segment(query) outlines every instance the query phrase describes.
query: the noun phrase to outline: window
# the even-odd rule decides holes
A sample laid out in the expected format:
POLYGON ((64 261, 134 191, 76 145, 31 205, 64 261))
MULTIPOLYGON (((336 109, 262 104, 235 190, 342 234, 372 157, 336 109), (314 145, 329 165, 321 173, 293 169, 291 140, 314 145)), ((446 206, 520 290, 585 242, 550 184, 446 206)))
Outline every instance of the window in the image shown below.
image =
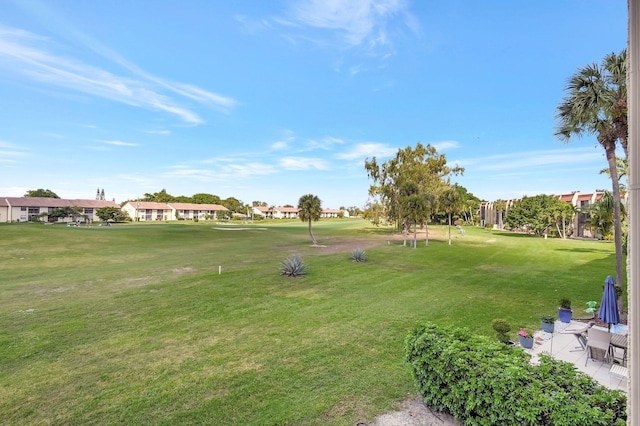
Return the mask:
POLYGON ((86 214, 90 214, 92 215, 94 210, 93 208, 84 208, 84 213, 86 214))

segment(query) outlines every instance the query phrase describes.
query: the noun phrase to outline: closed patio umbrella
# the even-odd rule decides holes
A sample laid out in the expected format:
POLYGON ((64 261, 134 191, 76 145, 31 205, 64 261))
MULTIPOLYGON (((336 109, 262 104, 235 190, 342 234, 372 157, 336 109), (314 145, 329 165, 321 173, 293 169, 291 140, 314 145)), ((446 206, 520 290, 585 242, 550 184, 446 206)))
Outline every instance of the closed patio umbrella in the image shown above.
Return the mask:
POLYGON ((618 309, 616 292, 615 287, 615 282, 612 276, 607 276, 605 283, 602 299, 598 314, 599 319, 608 324, 610 331, 611 324, 618 324, 620 320, 618 309))

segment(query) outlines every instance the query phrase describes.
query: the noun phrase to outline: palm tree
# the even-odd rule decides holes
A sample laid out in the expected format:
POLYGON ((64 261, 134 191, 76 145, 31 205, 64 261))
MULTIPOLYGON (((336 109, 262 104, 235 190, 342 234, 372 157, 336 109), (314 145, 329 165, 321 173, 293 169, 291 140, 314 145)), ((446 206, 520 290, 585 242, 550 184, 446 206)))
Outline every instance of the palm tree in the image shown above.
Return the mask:
POLYGON ((623 279, 623 265, 621 207, 617 163, 615 154, 617 141, 627 154, 626 50, 617 55, 613 53, 606 56, 601 65, 592 64, 580 69, 570 78, 566 89, 567 95, 557 109, 556 117, 560 122, 555 134, 561 141, 568 142, 572 136, 595 135, 600 145, 604 148, 609 167, 609 172, 612 182, 612 192, 614 204, 614 237, 616 257, 616 282, 621 286, 623 279))
POLYGON ((448 245, 451 245, 451 232, 452 214, 457 213, 463 208, 463 204, 464 200, 462 198, 459 190, 457 184, 455 184, 444 191, 440 194, 439 201, 440 210, 448 215, 448 245))
MULTIPOLYGON (((618 175, 618 182, 621 192, 625 192, 627 187, 621 182, 624 177, 628 175, 628 163, 627 159, 617 158, 616 159, 618 175)), ((604 174, 610 176, 610 171, 608 167, 600 170, 600 174, 604 174)))
POLYGON ((298 202, 299 216, 302 221, 308 221, 309 232, 314 246, 318 244, 313 234, 312 229, 312 221, 318 221, 321 215, 322 210, 321 205, 321 200, 316 196, 312 194, 309 194, 301 196, 298 202))
POLYGON ((494 202, 494 207, 498 216, 498 229, 503 230, 504 228, 503 220, 504 216, 504 212, 506 211, 506 201, 500 199, 494 202))

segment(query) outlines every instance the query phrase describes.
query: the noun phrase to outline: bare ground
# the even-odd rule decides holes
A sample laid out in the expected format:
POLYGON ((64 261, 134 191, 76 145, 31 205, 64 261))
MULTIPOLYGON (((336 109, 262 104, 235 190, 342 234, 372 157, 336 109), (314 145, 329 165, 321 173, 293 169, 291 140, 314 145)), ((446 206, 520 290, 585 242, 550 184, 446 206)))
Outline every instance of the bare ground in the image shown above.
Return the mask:
POLYGON ((402 401, 400 410, 387 413, 380 416, 376 419, 374 423, 369 423, 359 422, 356 426, 458 426, 462 425, 450 415, 445 413, 434 411, 423 403, 422 399, 418 396, 402 401))

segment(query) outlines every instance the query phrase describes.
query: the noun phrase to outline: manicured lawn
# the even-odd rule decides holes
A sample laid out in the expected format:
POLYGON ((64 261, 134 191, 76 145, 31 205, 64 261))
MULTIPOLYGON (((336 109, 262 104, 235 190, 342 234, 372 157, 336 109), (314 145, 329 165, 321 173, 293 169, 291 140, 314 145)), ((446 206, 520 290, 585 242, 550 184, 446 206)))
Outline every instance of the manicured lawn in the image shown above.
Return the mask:
POLYGON ((428 248, 422 240, 415 251, 393 239, 389 230, 373 228, 359 219, 315 222, 314 233, 324 248, 311 248, 306 223, 278 220, 242 226, 249 230, 218 230, 213 223, 137 224, 84 228, 22 224, 0 225, 0 409, 3 424, 134 424, 351 425, 359 421, 370 421, 415 391, 408 368, 403 364, 403 340, 409 329, 420 320, 467 327, 479 333, 493 335, 490 322, 495 316, 510 320, 515 333, 520 326, 539 328, 541 314, 556 314, 559 297, 569 297, 580 314, 589 300, 600 300, 604 279, 616 271, 612 243, 540 239, 470 227, 448 247, 444 227, 435 227, 428 248), (290 279, 279 276, 279 263, 292 253, 301 254, 310 273, 304 278, 290 279), (351 249, 366 245, 367 263, 350 262, 351 249))

